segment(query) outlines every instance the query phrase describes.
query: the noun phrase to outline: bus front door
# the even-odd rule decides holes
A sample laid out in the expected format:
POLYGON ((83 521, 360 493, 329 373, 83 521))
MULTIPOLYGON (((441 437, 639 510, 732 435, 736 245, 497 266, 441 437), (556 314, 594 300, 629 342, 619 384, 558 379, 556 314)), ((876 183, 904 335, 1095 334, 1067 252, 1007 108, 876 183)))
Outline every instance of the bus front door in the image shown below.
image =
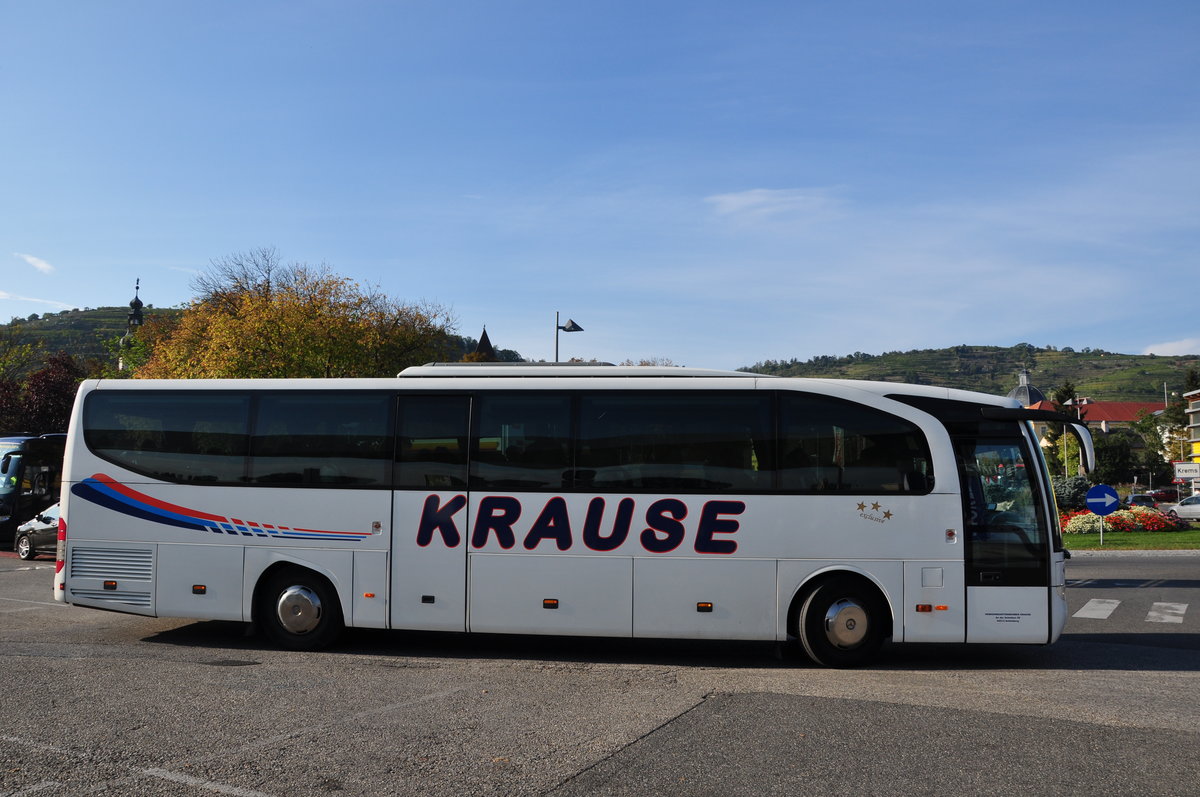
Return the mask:
POLYGON ((1039 497, 1032 482, 1032 467, 1020 438, 975 438, 956 441, 963 484, 966 537, 966 577, 968 610, 967 641, 975 643, 1048 643, 1050 628, 1049 586, 1050 582, 1050 544, 1039 497))

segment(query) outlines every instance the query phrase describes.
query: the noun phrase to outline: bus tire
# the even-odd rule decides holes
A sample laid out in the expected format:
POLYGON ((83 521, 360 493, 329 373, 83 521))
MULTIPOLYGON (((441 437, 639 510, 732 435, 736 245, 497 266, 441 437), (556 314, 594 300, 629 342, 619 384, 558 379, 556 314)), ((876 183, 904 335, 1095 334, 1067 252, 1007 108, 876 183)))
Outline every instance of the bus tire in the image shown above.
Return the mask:
POLYGON ((314 650, 326 647, 333 643, 341 633, 344 627, 341 609, 335 590, 325 578, 309 570, 296 567, 290 567, 270 573, 261 590, 255 618, 268 638, 281 647, 292 650, 314 650))
POLYGON ((882 644, 888 623, 885 605, 876 588, 863 579, 845 575, 838 575, 824 580, 810 592, 804 600, 798 616, 796 634, 809 658, 819 665, 830 667, 851 667, 860 665, 872 658, 882 644))
POLYGON ((30 560, 34 559, 36 555, 34 546, 31 538, 27 535, 23 534, 18 537, 14 546, 17 553, 21 560, 30 560))

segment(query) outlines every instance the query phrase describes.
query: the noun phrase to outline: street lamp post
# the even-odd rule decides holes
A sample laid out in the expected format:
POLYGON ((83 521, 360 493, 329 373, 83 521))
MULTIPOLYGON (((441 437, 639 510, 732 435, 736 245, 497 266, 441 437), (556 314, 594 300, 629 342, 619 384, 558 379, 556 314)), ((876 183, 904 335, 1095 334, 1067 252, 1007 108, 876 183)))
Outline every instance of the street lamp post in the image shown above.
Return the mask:
POLYGON ((570 318, 565 325, 559 324, 560 314, 556 310, 555 329, 555 363, 559 362, 559 331, 568 332, 581 332, 585 330, 570 318))

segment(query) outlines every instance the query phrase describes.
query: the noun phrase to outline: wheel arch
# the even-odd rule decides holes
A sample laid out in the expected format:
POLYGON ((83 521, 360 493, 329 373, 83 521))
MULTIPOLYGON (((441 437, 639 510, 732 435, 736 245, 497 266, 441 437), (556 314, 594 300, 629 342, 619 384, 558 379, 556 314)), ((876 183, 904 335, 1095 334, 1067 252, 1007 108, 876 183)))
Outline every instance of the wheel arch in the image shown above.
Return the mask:
POLYGON ((798 641, 797 629, 800 613, 805 601, 821 584, 836 578, 847 577, 860 580, 874 590, 882 604, 887 607, 886 624, 884 631, 884 639, 894 636, 896 607, 889 591, 877 577, 858 566, 847 564, 836 564, 826 566, 812 572, 795 588, 788 604, 785 629, 788 641, 798 641))
POLYGON ((351 606, 352 564, 348 560, 343 569, 337 561, 330 562, 312 561, 316 557, 302 558, 278 551, 271 551, 268 557, 259 562, 252 562, 248 551, 245 572, 248 589, 244 589, 244 616, 256 623, 260 621, 258 614, 264 589, 274 576, 288 570, 304 571, 324 580, 337 600, 337 609, 344 624, 348 626, 352 623, 347 608, 351 606))

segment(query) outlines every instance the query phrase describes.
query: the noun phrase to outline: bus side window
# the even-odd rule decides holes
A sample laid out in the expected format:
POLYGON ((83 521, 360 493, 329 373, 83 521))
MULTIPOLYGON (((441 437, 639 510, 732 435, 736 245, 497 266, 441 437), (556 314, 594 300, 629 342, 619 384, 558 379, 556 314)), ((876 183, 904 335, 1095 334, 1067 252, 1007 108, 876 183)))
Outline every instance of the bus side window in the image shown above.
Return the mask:
POLYGON ((99 457, 140 474, 179 483, 239 484, 244 476, 249 400, 245 396, 216 392, 95 391, 89 395, 84 410, 84 439, 89 449, 99 457))
POLYGON ((410 395, 399 397, 398 443, 394 476, 396 489, 439 490, 454 490, 466 488, 467 480, 467 442, 469 430, 469 398, 465 396, 444 396, 410 395))
POLYGON ((781 485, 784 490, 801 493, 841 491, 857 494, 892 492, 923 494, 932 490, 933 476, 928 445, 921 431, 910 422, 882 411, 839 399, 810 394, 786 392, 781 395, 781 485))
POLYGON ((671 490, 731 494, 767 491, 773 488, 770 396, 763 394, 709 394, 700 392, 613 394, 598 392, 580 397, 580 447, 579 473, 589 478, 588 487, 597 490, 671 490))
POLYGON ((483 394, 478 399, 478 421, 473 442, 470 482, 473 489, 532 490, 564 490, 572 487, 571 419, 570 396, 547 393, 526 393, 522 394, 483 394))
POLYGON ((351 395, 315 391, 260 395, 258 402, 254 435, 251 439, 249 475, 251 483, 321 485, 333 487, 390 487, 393 439, 390 431, 391 397, 383 393, 351 395))

